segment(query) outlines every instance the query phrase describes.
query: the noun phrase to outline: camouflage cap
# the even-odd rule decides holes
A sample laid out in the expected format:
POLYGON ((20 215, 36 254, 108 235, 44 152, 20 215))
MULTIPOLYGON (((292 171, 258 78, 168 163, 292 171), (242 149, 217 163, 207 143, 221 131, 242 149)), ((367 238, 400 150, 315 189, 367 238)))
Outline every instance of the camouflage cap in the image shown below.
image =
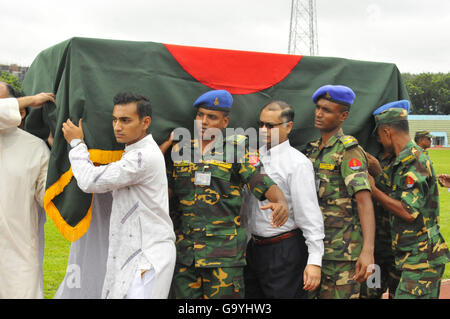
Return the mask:
POLYGON ((373 132, 374 134, 376 130, 380 125, 393 123, 402 120, 407 120, 407 116, 409 111, 410 104, 408 100, 401 100, 399 101, 391 102, 384 105, 374 111, 373 114, 375 117, 375 127, 373 132))
POLYGON ((432 138, 432 134, 429 131, 425 130, 417 130, 415 134, 415 138, 420 138, 425 137, 432 138))

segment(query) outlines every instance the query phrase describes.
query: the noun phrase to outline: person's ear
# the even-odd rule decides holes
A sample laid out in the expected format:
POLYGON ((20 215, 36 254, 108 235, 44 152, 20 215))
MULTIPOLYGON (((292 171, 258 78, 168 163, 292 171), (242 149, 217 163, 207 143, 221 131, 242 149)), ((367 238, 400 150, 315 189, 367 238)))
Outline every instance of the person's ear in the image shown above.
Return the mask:
POLYGON ((291 134, 290 133, 293 127, 293 121, 290 121, 286 123, 287 134, 291 134))
POLYGON ((342 112, 341 112, 340 116, 341 122, 344 122, 347 118, 349 114, 349 111, 347 110, 342 112))
POLYGON ((145 116, 142 121, 143 121, 143 122, 145 129, 148 129, 149 125, 150 127, 151 121, 151 117, 149 116, 145 116))
POLYGON ((389 129, 391 128, 387 126, 383 128, 383 130, 385 134, 388 139, 391 139, 392 133, 391 129, 389 129))
POLYGON ((230 119, 228 115, 226 117, 225 115, 223 121, 224 125, 223 125, 225 129, 228 125, 229 123, 229 121, 230 119))

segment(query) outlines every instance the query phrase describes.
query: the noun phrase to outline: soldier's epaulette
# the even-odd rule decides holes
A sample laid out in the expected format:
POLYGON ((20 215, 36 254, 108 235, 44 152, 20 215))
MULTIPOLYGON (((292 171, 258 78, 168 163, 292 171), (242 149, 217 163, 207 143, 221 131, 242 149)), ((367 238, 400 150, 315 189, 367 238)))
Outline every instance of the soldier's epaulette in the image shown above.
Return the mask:
POLYGON ((402 163, 404 164, 408 164, 416 160, 420 162, 420 158, 422 154, 422 161, 423 159, 423 151, 417 146, 418 147, 412 146, 414 147, 411 147, 409 152, 405 154, 405 155, 401 160, 402 163))
POLYGON ((346 149, 352 147, 359 144, 356 138, 352 136, 348 135, 344 135, 339 138, 339 139, 342 143, 346 149))
POLYGON ((225 140, 226 142, 231 143, 235 145, 239 145, 240 144, 245 143, 246 139, 246 136, 244 135, 230 135, 232 136, 227 136, 225 140))

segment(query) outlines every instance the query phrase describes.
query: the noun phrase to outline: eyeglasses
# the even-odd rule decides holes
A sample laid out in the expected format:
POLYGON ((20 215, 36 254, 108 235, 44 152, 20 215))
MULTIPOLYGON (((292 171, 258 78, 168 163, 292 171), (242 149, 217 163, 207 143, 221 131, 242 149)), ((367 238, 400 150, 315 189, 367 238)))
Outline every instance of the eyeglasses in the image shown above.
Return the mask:
POLYGON ((273 123, 269 123, 261 121, 258 120, 257 123, 260 128, 263 128, 264 126, 269 129, 271 129, 282 124, 288 123, 289 122, 273 123))

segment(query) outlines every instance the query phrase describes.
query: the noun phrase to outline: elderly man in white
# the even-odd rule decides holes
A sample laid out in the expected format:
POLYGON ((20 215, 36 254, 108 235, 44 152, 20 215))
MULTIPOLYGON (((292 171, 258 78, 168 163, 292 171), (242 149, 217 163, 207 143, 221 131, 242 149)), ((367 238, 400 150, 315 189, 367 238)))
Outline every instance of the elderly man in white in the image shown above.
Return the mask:
POLYGON ((125 143, 125 151, 120 161, 97 167, 89 160, 88 148, 83 141, 82 119, 77 127, 69 120, 63 124, 62 130, 65 138, 72 148, 69 155, 73 173, 79 186, 84 192, 93 193, 112 192, 112 210, 110 219, 109 246, 105 279, 101 298, 167 298, 169 292, 176 256, 173 225, 169 215, 166 170, 163 156, 157 144, 147 130, 151 122, 151 104, 145 97, 132 93, 119 93, 114 97, 113 128, 117 143, 125 143))
POLYGON ((45 220, 45 216, 39 206, 43 206, 49 151, 44 141, 18 128, 22 120, 21 112, 26 106, 39 107, 48 101, 54 102, 54 95, 50 93, 42 93, 32 96, 14 98, 15 93, 11 86, 0 81, 0 169, 1 173, 0 184, 0 299, 7 298, 43 298, 42 275, 43 241, 43 224, 38 222, 45 220))
POLYGON ((282 101, 274 101, 264 106, 260 114, 259 124, 261 139, 264 145, 259 149, 260 160, 267 175, 274 180, 282 190, 287 200, 289 207, 289 217, 287 222, 279 228, 270 227, 270 215, 260 208, 266 202, 259 202, 248 196, 245 203, 248 211, 248 225, 247 229, 251 235, 247 248, 247 265, 244 271, 246 298, 307 298, 307 291, 312 291, 319 285, 321 276, 321 264, 324 251, 324 224, 317 198, 314 179, 314 172, 311 162, 300 152, 290 145, 288 137, 293 125, 294 111, 291 106, 282 101))

